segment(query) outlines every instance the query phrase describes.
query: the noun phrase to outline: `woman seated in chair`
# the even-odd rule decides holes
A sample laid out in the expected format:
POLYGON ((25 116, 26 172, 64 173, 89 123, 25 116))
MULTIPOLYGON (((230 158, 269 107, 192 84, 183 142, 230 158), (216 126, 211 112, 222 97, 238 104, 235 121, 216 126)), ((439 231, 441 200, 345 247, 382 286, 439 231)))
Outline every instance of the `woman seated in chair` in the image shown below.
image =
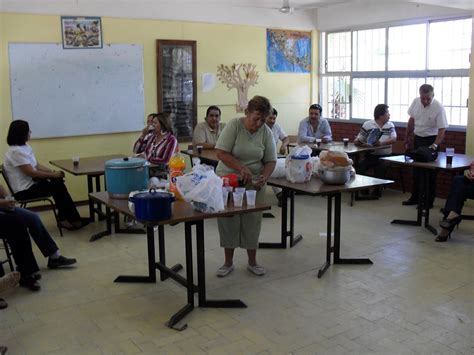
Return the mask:
POLYGON ((474 199, 474 160, 471 164, 470 169, 464 171, 464 176, 456 176, 453 180, 450 192, 443 209, 444 218, 440 223, 441 231, 435 240, 437 242, 446 242, 451 236, 453 229, 462 221, 461 213, 466 199, 474 199))
POLYGON ((59 248, 43 224, 39 216, 35 213, 27 209, 19 208, 15 207, 15 201, 5 199, 8 195, 6 190, 0 184, 0 213, 16 216, 20 219, 24 227, 26 227, 30 235, 40 250, 44 257, 48 257, 48 268, 52 269, 71 265, 76 263, 76 259, 72 258, 67 258, 61 255, 59 248))
POLYGON ((167 174, 167 165, 172 155, 179 149, 176 137, 173 135, 172 126, 169 113, 162 113, 157 114, 153 119, 152 123, 155 128, 154 135, 148 142, 144 151, 139 155, 147 159, 151 163, 158 166, 156 167, 151 175, 158 176, 167 174))
POLYGON ((59 225, 63 228, 70 230, 78 229, 87 224, 81 218, 64 183, 64 171, 54 171, 38 163, 31 147, 28 143, 31 133, 28 122, 21 120, 14 120, 10 125, 7 137, 7 141, 9 148, 6 154, 4 169, 14 195, 17 200, 24 200, 52 196, 55 202, 58 212, 59 225))

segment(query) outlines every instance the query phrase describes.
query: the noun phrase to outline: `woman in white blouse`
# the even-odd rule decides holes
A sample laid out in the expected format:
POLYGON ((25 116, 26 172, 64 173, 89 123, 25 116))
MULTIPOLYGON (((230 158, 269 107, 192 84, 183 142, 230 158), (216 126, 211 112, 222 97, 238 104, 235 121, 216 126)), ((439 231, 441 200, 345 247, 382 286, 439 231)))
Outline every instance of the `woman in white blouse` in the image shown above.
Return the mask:
POLYGON ((7 137, 7 141, 9 148, 6 154, 4 169, 11 186, 15 198, 19 200, 29 199, 49 196, 53 196, 58 212, 59 223, 64 229, 73 230, 80 228, 86 224, 81 218, 64 183, 64 171, 54 171, 38 163, 31 147, 27 142, 30 138, 31 133, 28 122, 21 120, 15 120, 10 125, 7 137))

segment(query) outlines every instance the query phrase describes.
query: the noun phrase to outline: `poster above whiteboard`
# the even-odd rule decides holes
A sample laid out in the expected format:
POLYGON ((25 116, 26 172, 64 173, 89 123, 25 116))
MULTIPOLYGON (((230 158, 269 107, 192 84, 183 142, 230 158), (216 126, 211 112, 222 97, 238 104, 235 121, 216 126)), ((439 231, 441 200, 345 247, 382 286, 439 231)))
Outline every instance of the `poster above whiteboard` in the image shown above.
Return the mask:
POLYGON ((62 44, 17 43, 9 43, 10 78, 13 119, 24 119, 29 122, 35 138, 60 137, 138 131, 143 128, 144 114, 144 90, 143 49, 142 45, 126 44, 105 45, 102 49, 63 50, 62 44))

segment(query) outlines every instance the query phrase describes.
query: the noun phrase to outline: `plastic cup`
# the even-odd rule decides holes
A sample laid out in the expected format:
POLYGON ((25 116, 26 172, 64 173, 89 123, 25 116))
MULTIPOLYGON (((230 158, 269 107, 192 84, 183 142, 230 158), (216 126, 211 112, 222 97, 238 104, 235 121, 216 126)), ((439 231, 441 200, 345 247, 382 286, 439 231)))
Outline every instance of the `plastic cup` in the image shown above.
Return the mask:
POLYGON ((224 186, 223 188, 227 190, 229 193, 230 195, 233 191, 233 187, 231 186, 224 186))
POLYGON ((233 192, 234 207, 242 207, 244 193, 240 192, 233 192))
POLYGON ((256 198, 256 190, 248 190, 246 191, 246 195, 247 205, 250 206, 255 206, 256 198))
POLYGON ((452 164, 453 159, 454 155, 454 148, 446 148, 446 164, 449 166, 453 165, 452 164))
POLYGON ((73 166, 78 166, 79 164, 79 160, 81 159, 77 156, 73 157, 72 158, 73 166))
POLYGON ((235 190, 235 192, 244 194, 246 190, 246 188, 244 187, 236 187, 235 190))
POLYGON ((349 143, 349 138, 343 138, 343 143, 345 147, 347 147, 349 143))
POLYGON ((222 189, 222 195, 223 199, 224 207, 226 207, 228 202, 229 191, 224 187, 222 189))
POLYGON ((202 154, 203 146, 202 145, 198 145, 197 148, 197 150, 198 154, 202 154))
POLYGON ((322 140, 318 138, 317 140, 316 138, 316 143, 317 147, 320 147, 322 140))

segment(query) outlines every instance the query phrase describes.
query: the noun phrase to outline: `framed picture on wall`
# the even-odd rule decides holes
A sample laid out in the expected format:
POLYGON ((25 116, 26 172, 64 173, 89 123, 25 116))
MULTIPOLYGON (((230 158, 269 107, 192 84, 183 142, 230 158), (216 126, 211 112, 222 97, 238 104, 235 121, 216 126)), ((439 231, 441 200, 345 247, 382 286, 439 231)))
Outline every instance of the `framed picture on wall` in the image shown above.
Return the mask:
POLYGON ((62 16, 61 19, 62 41, 64 49, 73 49, 96 48, 103 48, 102 40, 101 17, 84 17, 62 16))

